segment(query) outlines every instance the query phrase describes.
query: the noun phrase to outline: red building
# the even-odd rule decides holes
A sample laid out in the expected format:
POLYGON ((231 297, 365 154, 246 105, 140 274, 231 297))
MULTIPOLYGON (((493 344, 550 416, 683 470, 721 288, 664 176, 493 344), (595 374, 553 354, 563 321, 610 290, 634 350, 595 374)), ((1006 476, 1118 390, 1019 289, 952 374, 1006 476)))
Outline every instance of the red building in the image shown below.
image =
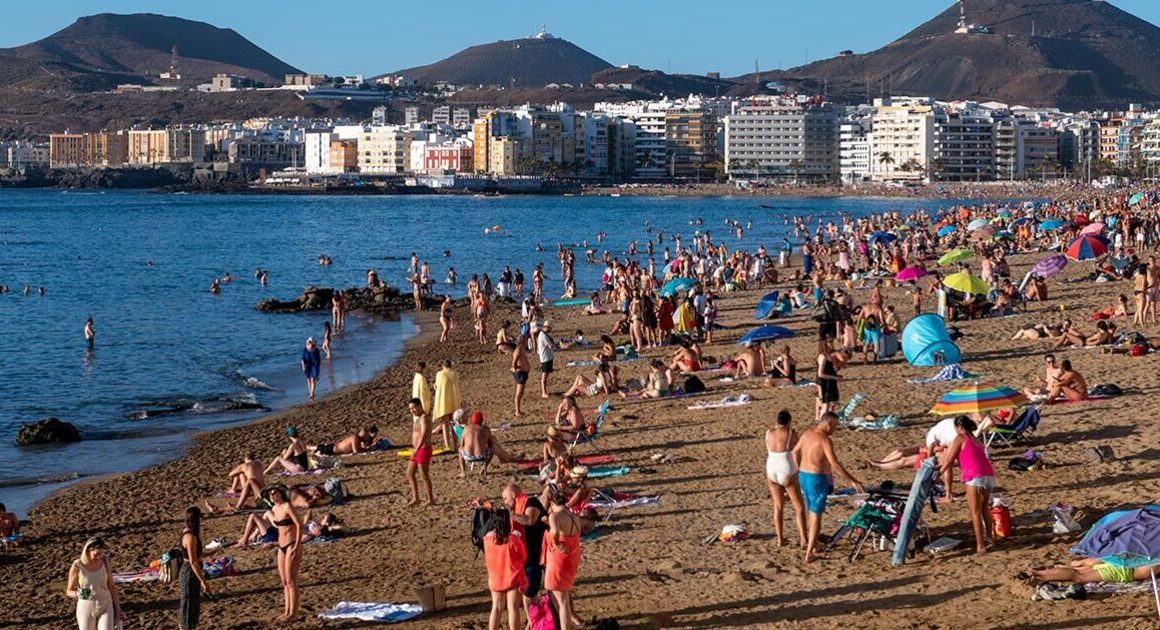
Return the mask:
POLYGON ((473 151, 472 147, 462 144, 435 146, 426 148, 424 164, 427 173, 438 171, 451 172, 471 172, 473 163, 473 151))

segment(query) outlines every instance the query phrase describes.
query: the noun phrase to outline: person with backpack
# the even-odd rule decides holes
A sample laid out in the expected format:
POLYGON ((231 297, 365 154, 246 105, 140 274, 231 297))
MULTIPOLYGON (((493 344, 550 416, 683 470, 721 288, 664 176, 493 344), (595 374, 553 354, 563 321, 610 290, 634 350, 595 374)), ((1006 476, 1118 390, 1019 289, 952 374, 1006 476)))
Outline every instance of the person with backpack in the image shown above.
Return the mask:
POLYGON ((499 630, 506 611, 508 630, 518 630, 523 627, 520 623, 521 592, 527 589, 528 585, 524 569, 528 554, 526 544, 520 531, 513 530, 510 512, 505 508, 493 508, 490 513, 489 530, 483 537, 483 548, 488 577, 488 588, 491 593, 492 603, 489 620, 489 630, 499 630))

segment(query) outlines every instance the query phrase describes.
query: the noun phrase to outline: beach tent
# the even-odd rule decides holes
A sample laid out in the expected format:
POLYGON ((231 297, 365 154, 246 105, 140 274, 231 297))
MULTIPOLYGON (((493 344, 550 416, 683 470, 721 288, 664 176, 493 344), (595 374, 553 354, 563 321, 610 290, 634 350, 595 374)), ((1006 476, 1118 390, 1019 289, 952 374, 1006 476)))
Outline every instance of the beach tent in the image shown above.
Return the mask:
POLYGON ((1106 515, 1094 524, 1075 547, 1071 549, 1071 554, 1094 558, 1101 558, 1120 553, 1130 553, 1160 558, 1160 506, 1150 504, 1136 509, 1115 511, 1106 515))
POLYGON ((943 319, 937 315, 927 313, 912 319, 905 327, 902 334, 902 347, 905 358, 912 366, 927 367, 960 363, 962 358, 960 349, 951 341, 943 319))

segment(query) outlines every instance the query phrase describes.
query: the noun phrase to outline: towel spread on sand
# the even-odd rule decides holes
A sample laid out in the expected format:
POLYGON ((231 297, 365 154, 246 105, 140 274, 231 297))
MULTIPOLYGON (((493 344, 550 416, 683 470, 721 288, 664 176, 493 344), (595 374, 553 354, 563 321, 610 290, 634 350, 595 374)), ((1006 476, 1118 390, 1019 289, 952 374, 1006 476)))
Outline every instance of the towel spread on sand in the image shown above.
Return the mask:
POLYGON ((744 393, 736 397, 730 396, 723 398, 718 401, 697 403, 692 405, 687 406, 687 410, 705 410, 727 408, 744 406, 752 403, 752 398, 748 393, 744 393))
MULTIPOLYGON (((405 458, 413 456, 413 449, 404 449, 396 452, 396 456, 400 458, 405 458)), ((451 452, 450 449, 444 448, 434 448, 432 452, 432 456, 444 455, 451 452)))
POLYGON ((588 478, 593 479, 614 477, 625 476, 631 469, 626 466, 615 467, 607 466, 596 466, 589 469, 588 478))
POLYGON ((588 502, 587 507, 602 509, 618 509, 643 506, 659 503, 659 496, 644 496, 636 497, 629 495, 622 495, 618 493, 612 496, 612 501, 605 497, 598 497, 588 502))
POLYGON ((854 418, 849 421, 848 426, 858 430, 882 430, 895 429, 899 427, 899 421, 897 415, 887 415, 876 419, 870 420, 863 418, 854 418))
POLYGON ((119 584, 156 581, 159 580, 159 569, 155 568, 147 568, 142 570, 114 573, 113 578, 114 583, 119 584))
POLYGON ((344 602, 337 603, 333 609, 317 613, 317 617, 332 619, 357 619, 365 621, 376 621, 390 623, 406 621, 419 617, 422 613, 422 607, 416 604, 369 603, 363 602, 344 602))

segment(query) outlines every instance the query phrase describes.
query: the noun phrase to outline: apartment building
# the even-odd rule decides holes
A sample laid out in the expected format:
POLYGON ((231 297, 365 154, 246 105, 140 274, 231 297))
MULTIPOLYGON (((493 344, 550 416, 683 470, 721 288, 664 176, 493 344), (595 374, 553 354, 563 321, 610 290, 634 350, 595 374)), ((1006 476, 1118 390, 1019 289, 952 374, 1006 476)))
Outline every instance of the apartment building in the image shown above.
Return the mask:
POLYGON ((874 171, 874 146, 872 128, 872 114, 845 118, 838 123, 839 176, 844 184, 854 184, 871 181, 874 171))
POLYGON ((934 151, 935 107, 932 99, 879 99, 875 102, 877 110, 872 119, 874 138, 874 181, 921 181, 926 177, 934 151))
POLYGON ((990 180, 996 171, 995 158, 994 116, 988 111, 972 110, 939 112, 936 116, 934 135, 934 156, 931 162, 931 176, 935 179, 954 182, 990 180))
POLYGON ((1054 172, 1059 168, 1058 151, 1058 135, 1056 129, 1033 121, 1019 118, 1008 118, 997 121, 994 126, 994 138, 996 171, 995 175, 997 179, 1015 180, 1054 172))
POLYGON ((128 136, 123 132, 112 132, 63 133, 50 135, 49 148, 49 160, 51 168, 104 167, 124 165, 128 159, 128 136))
POLYGON ((669 176, 677 178, 712 178, 716 172, 715 164, 718 158, 717 143, 717 118, 709 109, 674 109, 665 112, 665 139, 669 176))
POLYGON ((839 150, 839 119, 837 111, 830 106, 810 105, 774 99, 755 99, 738 107, 724 120, 724 157, 725 167, 731 178, 788 178, 821 181, 836 179, 840 173, 839 150))
POLYGON ((358 169, 361 174, 401 174, 407 172, 410 161, 410 151, 411 133, 396 127, 373 127, 360 135, 358 139, 358 169))
POLYGON ((192 162, 204 161, 206 146, 206 134, 204 130, 196 129, 163 129, 161 130, 129 130, 128 135, 128 163, 135 165, 153 165, 169 163, 192 162))

